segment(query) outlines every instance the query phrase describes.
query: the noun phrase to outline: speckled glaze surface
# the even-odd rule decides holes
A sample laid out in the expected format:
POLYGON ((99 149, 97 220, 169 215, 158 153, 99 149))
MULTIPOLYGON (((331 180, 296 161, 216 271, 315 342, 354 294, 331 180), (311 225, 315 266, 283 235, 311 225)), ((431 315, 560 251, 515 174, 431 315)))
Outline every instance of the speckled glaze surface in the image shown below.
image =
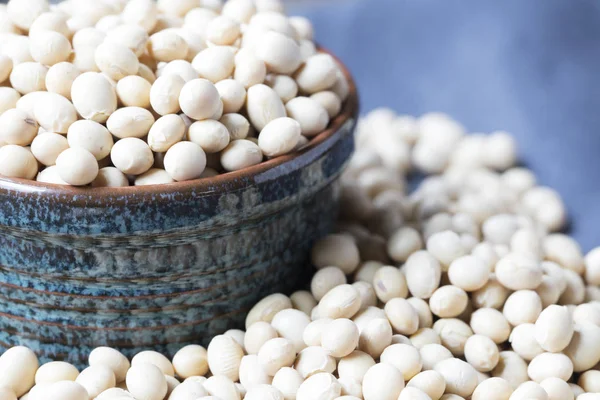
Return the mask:
POLYGON ((95 346, 106 345, 118 348, 129 356, 143 349, 151 348, 171 355, 184 345, 191 343, 205 344, 209 338, 232 327, 243 327, 244 313, 263 296, 278 291, 289 292, 308 277, 309 264, 307 257, 312 242, 330 230, 336 214, 337 180, 353 149, 353 132, 358 111, 357 93, 351 83, 351 94, 339 116, 302 151, 274 159, 245 170, 196 181, 149 187, 84 189, 41 184, 15 179, 0 179, 0 351, 15 345, 27 345, 43 360, 67 360, 77 365, 85 363, 89 353, 95 346))

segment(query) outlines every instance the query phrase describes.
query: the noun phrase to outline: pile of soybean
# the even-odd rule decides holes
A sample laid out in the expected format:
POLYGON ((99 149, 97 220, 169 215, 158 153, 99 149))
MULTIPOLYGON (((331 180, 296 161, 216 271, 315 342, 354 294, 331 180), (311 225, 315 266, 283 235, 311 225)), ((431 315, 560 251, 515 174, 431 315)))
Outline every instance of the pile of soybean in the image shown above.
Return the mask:
POLYGON ((318 51, 313 41, 313 27, 306 18, 285 16, 280 0, 95 0, 66 0, 57 5, 49 5, 48 0, 12 0, 0 7, 0 175, 62 185, 105 187, 160 184, 197 179, 246 168, 302 148, 310 139, 326 129, 331 119, 339 114, 349 91, 348 83, 340 66, 332 56, 318 51))
POLYGON ((39 367, 35 353, 24 347, 11 348, 0 359, 0 400, 164 400, 534 400, 599 400, 600 392, 600 246, 584 256, 577 242, 561 232, 567 218, 561 197, 550 188, 538 186, 533 172, 518 166, 515 139, 505 132, 465 135, 464 127, 444 114, 427 114, 417 119, 380 108, 359 122, 356 152, 342 178, 341 215, 336 232, 319 240, 312 249, 311 262, 317 268, 308 290, 268 296, 255 305, 247 315, 245 330, 231 330, 213 338, 207 348, 197 345, 184 346, 172 359, 153 351, 140 352, 131 361, 115 349, 99 347, 89 355, 89 367, 81 371, 66 362, 53 362, 39 367), (407 193, 407 177, 416 170, 427 175, 415 191, 407 193))

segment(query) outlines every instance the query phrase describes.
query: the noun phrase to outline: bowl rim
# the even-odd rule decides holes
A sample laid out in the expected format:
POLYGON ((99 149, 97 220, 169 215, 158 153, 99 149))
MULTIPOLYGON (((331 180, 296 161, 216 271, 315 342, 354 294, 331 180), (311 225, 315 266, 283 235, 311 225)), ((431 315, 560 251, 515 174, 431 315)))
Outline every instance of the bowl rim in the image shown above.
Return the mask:
POLYGON ((208 193, 212 194, 234 190, 246 186, 253 177, 274 168, 290 162, 320 147, 346 124, 350 120, 357 116, 359 104, 356 85, 348 69, 336 56, 326 49, 319 47, 319 51, 330 55, 334 58, 348 82, 349 93, 339 114, 331 120, 327 128, 315 136, 300 150, 267 160, 255 165, 240 170, 223 173, 215 176, 165 184, 119 187, 80 187, 46 183, 20 178, 11 178, 0 176, 0 195, 14 192, 51 194, 63 198, 75 199, 83 197, 100 200, 124 196, 130 198, 144 198, 174 194, 189 194, 193 192, 197 195, 208 193))

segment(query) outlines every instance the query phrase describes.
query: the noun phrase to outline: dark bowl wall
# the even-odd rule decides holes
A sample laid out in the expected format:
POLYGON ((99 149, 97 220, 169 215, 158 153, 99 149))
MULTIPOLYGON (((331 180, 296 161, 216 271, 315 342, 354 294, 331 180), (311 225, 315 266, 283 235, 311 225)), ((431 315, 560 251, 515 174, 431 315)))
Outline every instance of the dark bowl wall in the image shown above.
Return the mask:
POLYGON ((572 219, 572 233, 586 251, 600 243, 600 95, 600 2, 592 0, 307 0, 290 2, 289 12, 306 15, 314 22, 317 40, 344 60, 358 82, 363 112, 384 105, 402 113, 417 115, 431 111, 447 112, 462 122, 472 131, 488 132, 503 129, 515 134, 523 161, 533 169, 542 184, 555 188, 563 196, 572 219))
POLYGON ((162 186, 90 190, 34 183, 0 178, 0 350, 16 345, 25 345, 33 349, 43 360, 67 360, 80 366, 86 363, 88 353, 96 346, 107 345, 118 348, 128 355, 150 348, 171 355, 185 344, 194 343, 206 344, 211 337, 233 327, 242 328, 246 311, 265 295, 278 291, 289 292, 310 277, 308 256, 312 242, 330 231, 337 215, 338 178, 353 149, 353 134, 357 113, 357 96, 353 90, 341 115, 300 154, 282 156, 245 170, 206 179, 162 186))

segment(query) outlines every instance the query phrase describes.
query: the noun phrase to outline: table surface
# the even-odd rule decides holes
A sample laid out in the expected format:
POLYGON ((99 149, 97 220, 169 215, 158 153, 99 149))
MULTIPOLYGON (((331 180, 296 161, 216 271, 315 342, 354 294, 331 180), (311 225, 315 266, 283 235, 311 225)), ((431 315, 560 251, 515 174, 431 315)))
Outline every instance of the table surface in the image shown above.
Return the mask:
POLYGON ((468 130, 486 132, 501 129, 515 134, 523 162, 535 172, 540 182, 559 191, 566 203, 572 220, 572 233, 586 251, 600 244, 600 3, 594 0, 331 0, 326 1, 292 2, 288 8, 291 13, 308 16, 314 22, 318 41, 341 58, 348 66, 358 82, 363 113, 381 105, 390 107, 401 113, 417 115, 430 111, 447 112, 465 124, 468 130))

